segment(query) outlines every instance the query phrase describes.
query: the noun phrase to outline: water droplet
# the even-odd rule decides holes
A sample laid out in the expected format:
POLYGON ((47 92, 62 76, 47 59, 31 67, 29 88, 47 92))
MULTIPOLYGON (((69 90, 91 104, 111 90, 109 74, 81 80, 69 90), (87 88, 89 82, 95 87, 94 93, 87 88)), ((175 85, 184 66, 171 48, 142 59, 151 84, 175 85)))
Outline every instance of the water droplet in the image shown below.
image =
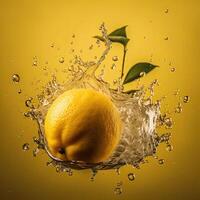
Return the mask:
POLYGON ((34 60, 33 62, 33 66, 37 66, 38 65, 37 60, 34 60))
POLYGON ((182 109, 181 105, 178 105, 175 109, 175 113, 181 113, 182 111, 182 109))
POLYGON ((140 77, 142 77, 146 75, 146 72, 140 72, 140 77))
POLYGON ((18 83, 20 80, 20 76, 17 74, 13 74, 12 77, 12 81, 18 83))
POLYGON ((25 112, 24 115, 26 117, 30 117, 31 116, 30 112, 25 112))
POLYGON ((29 98, 29 99, 25 101, 25 105, 30 108, 33 108, 34 107, 32 103, 32 98, 29 98))
POLYGON ((115 189, 114 187, 114 192, 117 196, 118 195, 122 194, 122 182, 121 181, 117 183, 115 189))
POLYGON ((21 88, 20 90, 19 88, 18 94, 21 94, 22 92, 21 88))
POLYGON ((93 45, 90 45, 89 49, 92 50, 93 49, 93 45))
POLYGON ((118 57, 117 56, 113 56, 112 59, 114 61, 118 61, 118 57))
POLYGON ((169 9, 165 9, 165 11, 163 11, 167 14, 169 11, 169 9))
POLYGON ((158 162, 160 165, 164 164, 164 159, 159 159, 158 162))
POLYGON ((173 150, 173 146, 171 144, 167 144, 166 149, 166 150, 170 152, 171 151, 173 150))
POLYGON ((60 63, 64 63, 65 59, 64 61, 64 57, 61 57, 59 60, 60 63))
POLYGON ((164 37, 164 40, 168 40, 169 38, 168 37, 164 37))
POLYGON ((117 186, 114 190, 114 193, 117 195, 121 195, 122 193, 122 188, 118 187, 117 186))
POLYGON ((114 62, 111 67, 112 71, 113 70, 116 68, 116 64, 114 62))
POLYGON ((53 42, 51 45, 51 48, 54 48, 55 44, 53 42))
POLYGON ((113 81, 113 84, 116 84, 117 82, 117 80, 115 78, 113 81))
POLYGON ((73 33, 72 38, 75 38, 75 34, 74 35, 73 33))
POLYGON ((190 101, 190 97, 188 96, 184 96, 183 98, 183 102, 186 103, 188 103, 190 101))
POLYGON ((24 151, 28 151, 30 148, 28 143, 24 143, 26 144, 23 144, 22 148, 24 151))
POLYGON ((128 174, 128 178, 130 181, 134 181, 135 179, 135 175, 132 173, 130 173, 128 174))
POLYGON ((176 68, 175 67, 171 67, 170 71, 173 72, 175 72, 176 68))
POLYGON ((170 117, 166 118, 165 117, 164 122, 167 128, 172 128, 173 124, 172 118, 168 118, 170 117))
POLYGON ((33 150, 33 156, 36 157, 39 152, 39 148, 37 148, 33 150))
POLYGON ((174 93, 175 97, 176 96, 180 93, 180 90, 178 88, 174 93))

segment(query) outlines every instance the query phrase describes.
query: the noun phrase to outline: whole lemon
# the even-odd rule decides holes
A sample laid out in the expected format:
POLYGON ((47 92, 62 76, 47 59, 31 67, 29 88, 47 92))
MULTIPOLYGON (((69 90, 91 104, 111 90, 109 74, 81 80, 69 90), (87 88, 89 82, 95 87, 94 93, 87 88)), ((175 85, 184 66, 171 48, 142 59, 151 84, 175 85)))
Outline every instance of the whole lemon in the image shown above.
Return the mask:
POLYGON ((55 157, 64 160, 73 160, 94 163, 105 161, 111 154, 119 141, 121 132, 121 120, 117 109, 110 99, 105 95, 92 89, 72 89, 61 94, 52 104, 47 113, 45 121, 45 135, 50 153, 55 157))

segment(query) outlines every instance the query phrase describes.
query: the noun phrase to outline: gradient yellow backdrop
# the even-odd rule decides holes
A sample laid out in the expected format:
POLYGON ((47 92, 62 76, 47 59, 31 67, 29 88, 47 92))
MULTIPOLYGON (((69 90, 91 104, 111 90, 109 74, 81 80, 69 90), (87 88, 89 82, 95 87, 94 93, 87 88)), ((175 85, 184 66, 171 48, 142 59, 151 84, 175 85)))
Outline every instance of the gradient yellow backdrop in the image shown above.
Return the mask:
MULTIPOLYGON (((199 146, 200 135, 199 124, 200 120, 199 111, 199 75, 200 29, 199 25, 200 17, 200 4, 198 0, 168 0, 164 1, 154 0, 120 0, 103 0, 99 1, 91 0, 53 0, 0 0, 0 129, 0 199, 52 199, 60 199, 84 200, 92 199, 101 200, 122 199, 129 200, 133 199, 140 200, 150 199, 163 200, 200 199, 199 146), (159 148, 159 157, 164 158, 166 163, 162 166, 158 165, 157 161, 152 159, 138 170, 125 166, 121 171, 121 175, 117 176, 114 171, 103 171, 98 174, 95 181, 90 182, 90 171, 75 171, 72 178, 65 174, 59 174, 52 168, 46 166, 47 156, 43 154, 33 157, 31 151, 22 152, 22 143, 30 142, 30 147, 33 148, 32 136, 37 135, 37 127, 33 122, 24 118, 22 114, 25 108, 24 101, 27 97, 38 93, 35 83, 39 78, 44 82, 48 79, 40 69, 48 61, 52 70, 57 67, 61 70, 67 63, 62 65, 57 61, 61 55, 68 59, 71 55, 71 36, 75 32, 75 50, 83 49, 83 54, 86 58, 100 55, 100 50, 89 53, 88 46, 95 41, 90 36, 97 35, 99 25, 104 21, 110 31, 124 25, 128 25, 127 32, 131 40, 128 47, 127 62, 125 72, 133 64, 139 61, 149 61, 151 58, 153 63, 157 64, 161 67, 143 79, 142 83, 146 84, 155 78, 159 78, 160 86, 156 92, 157 96, 167 95, 167 100, 163 109, 174 108, 178 99, 171 94, 177 89, 181 89, 181 95, 189 95, 191 99, 190 103, 186 104, 182 114, 174 116, 175 120, 175 125, 172 131, 173 135, 172 140, 174 147, 174 152, 166 152, 164 145, 159 148), (123 192, 119 197, 112 192, 118 181, 123 181, 123 192), (10 80, 13 73, 20 73, 21 80, 20 84, 15 84, 10 80), (127 175, 130 171, 136 174, 136 180, 132 182, 128 181, 127 175), (33 67, 32 65, 33 55, 38 57, 39 67, 33 67), (170 70, 169 62, 177 69, 173 74, 170 70), (20 87, 23 94, 16 94, 20 87), (51 43, 55 43, 55 48, 50 47, 51 43), (168 8, 168 13, 164 12, 168 8), (164 40, 167 36, 169 40, 164 40)), ((121 48, 118 44, 114 46, 106 65, 112 64, 111 56, 116 54, 121 55, 121 48)), ((114 74, 108 68, 106 78, 110 78, 119 72, 120 64, 114 74)), ((126 87, 134 88, 135 83, 126 87)))

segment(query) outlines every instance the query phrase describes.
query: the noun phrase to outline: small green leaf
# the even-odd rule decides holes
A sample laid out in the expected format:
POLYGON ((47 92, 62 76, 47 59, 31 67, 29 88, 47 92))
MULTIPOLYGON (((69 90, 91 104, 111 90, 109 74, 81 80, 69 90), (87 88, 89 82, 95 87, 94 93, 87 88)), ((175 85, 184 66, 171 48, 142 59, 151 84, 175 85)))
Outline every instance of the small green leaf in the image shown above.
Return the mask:
POLYGON ((156 67, 159 67, 150 63, 142 62, 140 63, 135 64, 133 67, 131 67, 127 74, 123 83, 124 84, 128 83, 137 79, 141 77, 141 73, 143 72, 147 74, 148 73, 156 67))
MULTIPOLYGON (((115 30, 116 31, 111 32, 108 36, 108 39, 113 42, 123 44, 121 45, 126 46, 129 41, 129 37, 128 39, 126 33, 126 27, 128 26, 124 26, 120 28, 115 30)), ((101 41, 105 42, 105 39, 101 36, 94 36, 94 38, 96 38, 100 40, 101 41)))
POLYGON ((126 27, 128 26, 124 26, 122 27, 117 29, 110 33, 109 36, 119 36, 127 38, 125 37, 127 37, 126 32, 126 27))

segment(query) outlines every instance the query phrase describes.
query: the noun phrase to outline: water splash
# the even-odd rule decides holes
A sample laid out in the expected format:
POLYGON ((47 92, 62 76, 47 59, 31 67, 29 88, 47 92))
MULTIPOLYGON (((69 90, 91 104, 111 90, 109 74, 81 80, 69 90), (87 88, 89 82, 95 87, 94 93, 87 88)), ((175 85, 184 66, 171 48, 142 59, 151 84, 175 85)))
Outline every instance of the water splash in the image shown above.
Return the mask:
MULTIPOLYGON (((34 157, 42 148, 48 154, 51 160, 47 165, 54 166, 57 172, 67 172, 70 177, 72 174, 72 169, 92 169, 93 173, 92 180, 98 170, 111 169, 116 169, 119 174, 119 167, 129 164, 139 169, 140 163, 145 163, 144 159, 148 156, 155 156, 158 144, 165 142, 168 146, 171 133, 165 133, 160 135, 156 132, 156 128, 162 126, 168 129, 173 127, 173 121, 171 117, 165 114, 161 114, 160 110, 161 104, 161 100, 153 101, 154 91, 155 87, 158 86, 158 80, 152 81, 148 88, 142 86, 136 90, 124 91, 121 78, 112 80, 116 88, 111 88, 109 83, 103 79, 104 70, 97 76, 97 70, 106 58, 111 48, 112 42, 108 39, 106 27, 102 23, 100 30, 105 41, 105 48, 101 55, 96 60, 86 61, 83 60, 80 55, 74 55, 74 58, 70 62, 67 72, 69 76, 64 83, 60 84, 54 74, 51 79, 44 88, 43 91, 34 98, 30 98, 26 100, 25 104, 28 110, 24 115, 29 118, 37 122, 38 128, 38 138, 34 138, 34 141, 37 146, 33 153, 34 157), (57 97, 64 92, 74 88, 90 88, 103 93, 108 96, 118 109, 123 125, 122 136, 115 150, 109 158, 103 162, 94 164, 90 163, 85 163, 77 161, 62 161, 52 156, 48 148, 45 137, 44 126, 45 117, 50 106, 57 97)), ((131 180, 136 178, 131 172, 129 175, 131 180)), ((100 45, 100 41, 98 39, 96 44, 100 45)), ((117 191, 121 191, 121 187, 118 187, 117 191)), ((118 60, 117 55, 114 61, 118 60)), ((141 74, 143 77, 145 74, 141 74)))

